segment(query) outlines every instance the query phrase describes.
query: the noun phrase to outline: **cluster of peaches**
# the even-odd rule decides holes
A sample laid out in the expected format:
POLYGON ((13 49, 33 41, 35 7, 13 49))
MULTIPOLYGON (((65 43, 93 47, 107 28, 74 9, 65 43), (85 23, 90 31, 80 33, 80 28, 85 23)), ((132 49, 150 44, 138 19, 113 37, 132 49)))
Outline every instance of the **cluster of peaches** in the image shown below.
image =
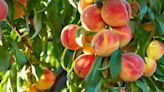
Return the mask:
MULTIPOLYGON (((75 24, 70 24, 64 27, 61 34, 61 41, 63 46, 68 49, 73 50, 77 50, 82 49, 83 53, 74 60, 74 70, 77 75, 81 78, 85 78, 89 71, 95 59, 95 56, 108 57, 110 57, 114 51, 120 48, 121 49, 125 46, 131 41, 132 37, 132 32, 130 27, 129 24, 128 25, 131 15, 131 8, 129 4, 126 0, 106 0, 102 3, 102 7, 100 7, 96 4, 93 4, 93 0, 80 0, 79 2, 78 9, 80 13, 81 14, 80 19, 82 26, 79 26, 75 24), (83 30, 82 33, 78 31, 82 30, 83 30), (79 33, 81 33, 80 37, 79 33), (78 32, 78 37, 77 35, 78 32)), ((125 81, 129 82, 134 81, 138 79, 143 75, 147 77, 151 76, 155 71, 157 66, 156 65, 156 60, 163 56, 164 52, 164 47, 162 43, 162 42, 155 40, 151 42, 147 48, 147 57, 143 59, 141 56, 133 52, 126 52, 122 53, 121 62, 121 68, 119 76, 119 78, 125 81)))

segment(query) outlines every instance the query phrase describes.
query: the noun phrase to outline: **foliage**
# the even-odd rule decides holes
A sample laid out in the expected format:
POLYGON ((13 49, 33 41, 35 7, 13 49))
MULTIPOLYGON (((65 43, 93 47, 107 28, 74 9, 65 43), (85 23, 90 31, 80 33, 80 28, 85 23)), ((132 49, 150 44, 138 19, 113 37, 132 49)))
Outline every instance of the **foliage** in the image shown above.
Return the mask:
MULTIPOLYGON (((52 88, 48 89, 46 92, 52 91, 55 92, 63 92, 67 91, 72 92, 106 92, 110 91, 112 92, 116 92, 122 88, 124 88, 130 92, 141 92, 139 91, 148 92, 161 92, 164 88, 163 81, 164 83, 164 56, 157 61, 157 68, 155 73, 150 78, 142 77, 137 81, 126 83, 128 82, 120 81, 116 82, 117 77, 119 73, 121 57, 121 50, 117 50, 113 53, 111 57, 108 57, 110 63, 107 66, 101 67, 101 64, 104 59, 103 57, 96 56, 96 58, 87 77, 84 80, 79 78, 75 73, 73 69, 74 59, 82 53, 82 48, 76 51, 72 51, 67 49, 62 46, 60 39, 60 35, 63 27, 69 24, 76 24, 81 25, 80 20, 80 15, 77 9, 77 5, 80 0, 27 0, 27 7, 21 6, 26 14, 17 20, 13 18, 15 12, 14 11, 13 0, 6 0, 8 7, 8 15, 6 19, 0 22, 0 26, 2 31, 2 34, 0 29, 0 73, 0 92, 22 92, 22 90, 28 87, 32 84, 35 84, 40 77, 42 73, 42 67, 47 67, 55 73, 57 78, 55 83, 52 88), (108 68, 109 68, 111 72, 106 79, 102 75, 102 71, 108 68), (110 84, 111 80, 114 85, 110 84)), ((129 44, 131 51, 139 54, 140 56, 145 57, 146 49, 148 45, 152 39, 157 39, 164 43, 164 0, 149 0, 151 4, 147 5, 146 0, 138 0, 139 8, 139 13, 136 17, 131 17, 130 21, 130 25, 133 32, 134 38, 129 44), (154 27, 151 32, 148 32, 143 29, 142 24, 148 21, 152 21, 155 26, 154 27), (135 25, 136 21, 139 27, 135 28, 135 25)), ((129 2, 135 1, 137 0, 126 0, 129 2)))

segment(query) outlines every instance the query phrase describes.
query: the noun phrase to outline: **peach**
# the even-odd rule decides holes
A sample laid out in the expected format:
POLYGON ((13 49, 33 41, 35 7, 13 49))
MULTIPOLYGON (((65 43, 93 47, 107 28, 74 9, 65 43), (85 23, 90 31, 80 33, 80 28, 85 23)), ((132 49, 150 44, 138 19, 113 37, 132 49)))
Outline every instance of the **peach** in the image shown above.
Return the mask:
POLYGON ((85 45, 83 48, 83 53, 89 55, 94 55, 95 53, 93 49, 90 45, 85 45))
POLYGON ((34 86, 30 86, 29 91, 30 92, 37 92, 36 88, 34 86))
POLYGON ((105 27, 105 24, 102 18, 101 17, 101 11, 97 6, 96 4, 91 4, 93 5, 89 5, 86 9, 85 8, 81 15, 80 19, 83 27, 84 27, 84 29, 88 31, 97 32, 105 27))
POLYGON ((96 34, 93 38, 91 44, 92 47, 95 53, 100 56, 105 57, 106 57, 112 54, 115 50, 119 48, 119 38, 117 34, 109 29, 103 29, 103 30, 97 33, 96 34))
POLYGON ((153 74, 155 71, 157 66, 156 61, 151 59, 147 57, 145 57, 146 64, 145 62, 144 67, 144 76, 149 77, 152 75, 153 75, 153 74))
POLYGON ((40 90, 44 90, 48 89, 53 86, 54 82, 55 84, 56 77, 54 73, 50 70, 46 68, 43 70, 43 73, 38 81, 35 85, 36 88, 40 90))
POLYGON ((80 47, 76 42, 75 40, 76 38, 75 39, 77 30, 79 27, 79 26, 75 24, 70 24, 66 26, 65 26, 62 31, 61 34, 61 42, 63 46, 71 50, 78 50, 80 47))
POLYGON ((153 22, 146 22, 142 24, 142 26, 144 30, 149 32, 153 30, 154 27, 153 22))
POLYGON ((123 53, 122 56, 121 67, 119 77, 123 80, 127 82, 131 82, 137 80, 143 75, 144 71, 144 61, 141 56, 140 56, 136 54, 131 52, 126 52, 128 53, 123 53))
POLYGON ((164 47, 163 43, 157 40, 152 40, 154 41, 151 41, 147 48, 146 52, 148 57, 154 60, 158 60, 159 59, 163 56, 164 52, 164 47))
POLYGON ((8 6, 4 0, 0 0, 0 21, 6 18, 8 13, 8 6))
POLYGON ((80 0, 78 4, 78 10, 81 15, 82 12, 85 8, 93 3, 93 0, 80 0))
POLYGON ((77 75, 81 78, 85 78, 89 71, 95 58, 93 55, 89 55, 83 54, 79 56, 75 59, 74 64, 74 70, 77 75))
POLYGON ((20 3, 26 7, 27 1, 25 0, 17 0, 19 1, 14 0, 14 8, 15 10, 14 15, 14 19, 17 19, 23 16, 24 15, 24 11, 20 4, 18 3, 20 3))
POLYGON ((129 3, 125 0, 107 0, 104 4, 101 10, 101 15, 103 19, 105 22, 106 23, 111 26, 114 27, 124 26, 124 25, 128 24, 128 23, 130 19, 131 13, 131 9, 129 3))
POLYGON ((118 46, 122 47, 126 46, 130 41, 132 37, 132 33, 131 29, 129 25, 125 25, 125 26, 113 28, 113 31, 116 32, 119 37, 119 38, 120 45, 118 46))

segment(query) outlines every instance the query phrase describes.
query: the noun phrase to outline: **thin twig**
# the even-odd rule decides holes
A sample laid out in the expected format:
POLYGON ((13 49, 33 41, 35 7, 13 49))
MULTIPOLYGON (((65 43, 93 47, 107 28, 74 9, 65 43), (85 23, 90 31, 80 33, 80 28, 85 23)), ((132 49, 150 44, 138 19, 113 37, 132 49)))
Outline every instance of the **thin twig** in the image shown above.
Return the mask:
POLYGON ((28 39, 21 37, 23 34, 18 30, 17 29, 14 25, 10 24, 9 21, 6 20, 6 21, 10 28, 16 32, 18 36, 21 40, 28 48, 29 49, 32 51, 32 48, 28 40, 28 39))

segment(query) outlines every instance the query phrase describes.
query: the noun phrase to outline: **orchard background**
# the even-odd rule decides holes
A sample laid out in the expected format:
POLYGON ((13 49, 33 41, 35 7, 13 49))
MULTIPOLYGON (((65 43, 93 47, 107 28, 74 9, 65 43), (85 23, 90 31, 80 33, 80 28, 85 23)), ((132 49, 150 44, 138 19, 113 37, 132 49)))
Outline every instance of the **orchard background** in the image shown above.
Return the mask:
MULTIPOLYGON (((117 0, 115 1, 123 2, 127 1, 131 8, 131 14, 129 18, 130 19, 127 24, 130 26, 130 32, 132 32, 132 36, 126 46, 117 48, 111 54, 107 56, 103 56, 93 53, 91 53, 94 58, 94 62, 92 63, 91 67, 85 76, 81 76, 75 68, 75 59, 79 56, 84 53, 84 47, 82 46, 75 50, 71 50, 68 48, 63 46, 62 41, 61 33, 64 27, 70 24, 75 24, 80 27, 75 34, 70 36, 72 37, 76 34, 75 38, 81 38, 81 36, 87 32, 91 37, 95 35, 97 32, 83 31, 86 30, 82 25, 80 17, 82 12, 79 8, 83 8, 94 3, 100 9, 103 7, 104 3, 111 0, 41 0, 0 0, 0 92, 85 92, 154 92, 162 92, 164 89, 164 44, 164 0, 117 0), (150 61, 156 64, 155 67, 148 66, 148 68, 152 69, 152 73, 146 76, 145 69, 143 74, 140 77, 133 81, 127 81, 123 77, 119 78, 123 60, 122 59, 122 55, 127 52, 131 52, 142 57, 144 63, 140 64, 146 64, 150 61), (146 57, 151 58, 147 53, 152 53, 157 55, 158 59, 146 59, 146 57), (151 47, 150 44, 155 40, 159 42, 154 42, 155 47, 151 47), (148 51, 149 46, 152 51, 148 51), (79 2, 83 3, 80 7, 79 2)), ((113 27, 105 23, 103 28, 109 29, 113 27)), ((122 76, 124 77, 129 76, 128 72, 122 76)), ((89 62, 88 60, 83 60, 82 63, 89 62)), ((132 72, 131 68, 124 66, 132 72)), ((68 39, 66 40, 72 42, 73 40, 68 39)), ((78 69, 83 69, 85 73, 86 70, 78 67, 78 69)), ((120 11, 116 12, 121 15, 120 11)), ((86 22, 92 21, 91 19, 86 22)), ((117 16, 113 16, 114 19, 117 16)), ((109 44, 109 46, 113 44, 109 44)))

